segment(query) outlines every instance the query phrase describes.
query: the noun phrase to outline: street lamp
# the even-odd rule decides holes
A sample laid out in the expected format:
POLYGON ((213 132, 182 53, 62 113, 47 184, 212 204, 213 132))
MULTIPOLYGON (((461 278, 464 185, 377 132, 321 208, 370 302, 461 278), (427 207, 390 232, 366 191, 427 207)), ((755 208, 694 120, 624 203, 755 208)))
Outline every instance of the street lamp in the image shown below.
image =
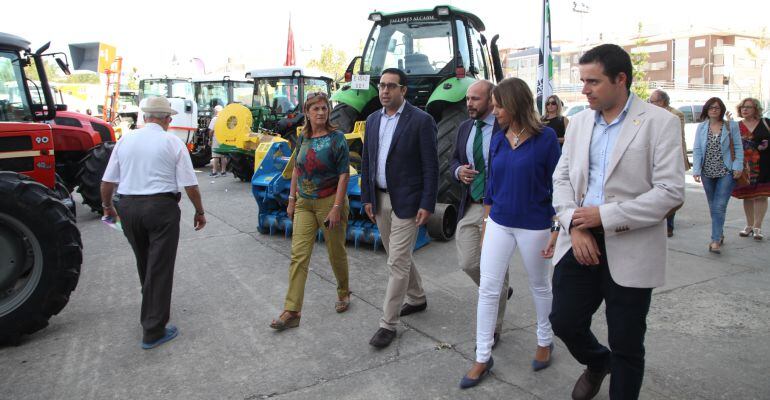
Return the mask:
POLYGON ((573 8, 572 6, 572 11, 578 13, 580 16, 580 37, 581 53, 582 55, 583 37, 583 15, 590 13, 590 6, 583 2, 574 1, 572 2, 573 8))

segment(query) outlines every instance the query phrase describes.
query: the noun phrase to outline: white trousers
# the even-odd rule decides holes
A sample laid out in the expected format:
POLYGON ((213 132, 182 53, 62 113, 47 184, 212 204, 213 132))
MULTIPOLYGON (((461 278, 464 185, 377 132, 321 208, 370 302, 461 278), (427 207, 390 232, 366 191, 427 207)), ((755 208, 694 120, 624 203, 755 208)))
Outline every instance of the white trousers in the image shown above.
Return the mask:
POLYGON ((541 250, 547 245, 550 234, 549 230, 530 230, 506 227, 495 223, 491 218, 487 220, 481 256, 481 272, 477 313, 477 341, 476 362, 485 363, 490 359, 498 307, 499 298, 509 262, 518 246, 528 276, 530 289, 533 296, 537 317, 537 330, 538 346, 547 347, 552 343, 553 335, 549 319, 552 303, 552 291, 549 276, 549 260, 542 257, 541 250))

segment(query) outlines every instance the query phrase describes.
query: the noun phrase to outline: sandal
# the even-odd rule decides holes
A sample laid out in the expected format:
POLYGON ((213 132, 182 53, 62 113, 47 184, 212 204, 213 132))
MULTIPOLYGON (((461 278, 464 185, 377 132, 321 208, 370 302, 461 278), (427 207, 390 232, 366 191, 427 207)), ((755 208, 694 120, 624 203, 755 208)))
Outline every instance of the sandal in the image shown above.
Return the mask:
POLYGON ((278 320, 274 320, 270 323, 270 327, 275 330, 282 331, 289 328, 295 328, 299 326, 301 317, 301 313, 286 310, 280 315, 278 320))
POLYGON ((718 242, 714 242, 709 244, 709 252, 711 252, 717 254, 721 254, 721 250, 720 246, 718 242))
POLYGON ((754 232, 753 233, 753 229, 751 226, 747 226, 742 230, 738 232, 738 233, 740 237, 745 237, 752 236, 754 232))
POLYGON ((343 298, 342 298, 335 302, 335 311, 338 313, 342 313, 348 310, 350 305, 350 294, 353 292, 348 292, 348 294, 343 298))
POLYGON ((760 228, 754 228, 753 231, 754 240, 758 241, 762 241, 764 238, 764 236, 760 228))

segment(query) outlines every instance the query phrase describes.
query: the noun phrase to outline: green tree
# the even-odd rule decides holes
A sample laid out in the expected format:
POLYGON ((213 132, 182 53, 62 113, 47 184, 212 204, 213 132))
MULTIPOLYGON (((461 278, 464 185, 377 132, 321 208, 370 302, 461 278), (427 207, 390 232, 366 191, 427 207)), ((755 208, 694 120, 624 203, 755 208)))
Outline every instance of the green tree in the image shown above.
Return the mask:
POLYGON ((638 35, 634 44, 635 50, 630 53, 633 69, 633 81, 631 91, 643 100, 647 100, 649 98, 649 94, 647 76, 646 72, 649 67, 648 61, 649 57, 648 53, 642 50, 643 46, 647 43, 647 39, 641 37, 643 24, 639 21, 638 28, 638 35))
MULTIPOLYGON (((91 72, 68 75, 64 75, 56 62, 49 59, 44 59, 44 68, 49 82, 64 83, 100 83, 100 78, 98 73, 91 72)), ((25 67, 25 73, 30 80, 37 81, 41 81, 33 60, 29 66, 25 67)))
POLYGON ((341 79, 344 75, 348 62, 347 57, 344 51, 335 49, 332 45, 322 45, 321 55, 318 59, 314 59, 307 63, 308 67, 314 68, 327 73, 334 77, 335 81, 341 79))

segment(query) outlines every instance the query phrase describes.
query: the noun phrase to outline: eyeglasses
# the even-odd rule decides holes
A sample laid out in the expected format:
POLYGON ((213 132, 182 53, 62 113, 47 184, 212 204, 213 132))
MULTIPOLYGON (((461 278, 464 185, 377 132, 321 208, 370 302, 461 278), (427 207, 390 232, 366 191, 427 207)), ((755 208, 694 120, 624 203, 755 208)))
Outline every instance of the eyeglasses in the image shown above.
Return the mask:
POLYGON ((307 94, 306 99, 307 100, 309 100, 317 96, 320 96, 326 98, 328 97, 326 93, 318 91, 319 92, 311 92, 307 94))
POLYGON ((738 107, 741 109, 753 109, 757 108, 754 106, 750 106, 752 105, 748 106, 745 105, 743 106, 738 107))
POLYGON ((713 105, 709 107, 708 106, 708 110, 717 110, 721 111, 721 107, 718 105, 713 105))
POLYGON ((378 84, 379 91, 380 90, 395 90, 395 89, 403 87, 403 85, 395 83, 382 83, 382 82, 378 84))
POLYGON ((550 101, 546 102, 546 105, 556 105, 558 104, 554 101, 550 101))

